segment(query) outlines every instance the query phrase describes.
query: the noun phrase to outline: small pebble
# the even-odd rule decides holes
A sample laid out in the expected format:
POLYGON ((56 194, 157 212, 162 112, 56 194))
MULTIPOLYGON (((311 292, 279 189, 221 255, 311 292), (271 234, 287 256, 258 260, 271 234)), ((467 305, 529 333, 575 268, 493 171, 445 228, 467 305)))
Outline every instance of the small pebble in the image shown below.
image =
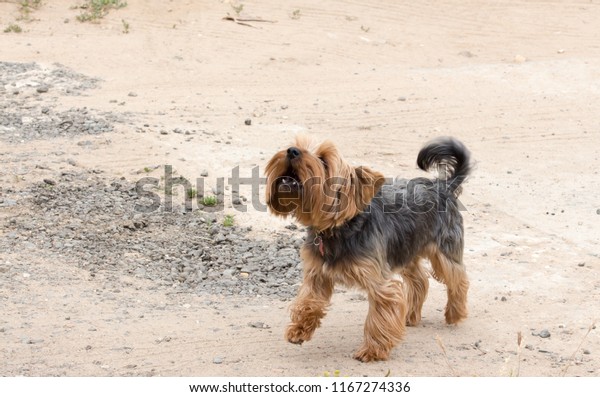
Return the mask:
POLYGON ((262 322, 251 322, 247 325, 253 328, 264 329, 268 329, 271 327, 266 324, 262 322))
POLYGON ((524 56, 520 55, 516 55, 514 58, 514 62, 519 64, 522 63, 526 62, 527 59, 524 56))
POLYGON ((543 329, 536 335, 542 338, 549 338, 551 336, 550 332, 546 329, 543 329))
POLYGON ((12 199, 4 198, 0 197, 0 207, 10 207, 15 206, 17 205, 17 201, 12 199))
POLYGON ((252 120, 251 119, 247 119, 244 121, 245 125, 250 126, 252 124, 252 120))
POLYGON ((457 55, 463 56, 469 58, 476 57, 476 55, 469 51, 462 51, 457 55))
POLYGON ((223 362, 223 358, 218 356, 213 358, 213 364, 222 364, 223 362))

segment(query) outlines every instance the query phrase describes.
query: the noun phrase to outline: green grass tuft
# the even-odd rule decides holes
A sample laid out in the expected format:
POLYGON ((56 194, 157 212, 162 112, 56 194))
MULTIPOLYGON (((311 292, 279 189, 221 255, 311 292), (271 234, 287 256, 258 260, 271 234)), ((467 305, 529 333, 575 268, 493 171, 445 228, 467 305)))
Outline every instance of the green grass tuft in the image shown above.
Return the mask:
POLYGON ((186 191, 186 193, 187 197, 191 199, 195 198, 197 196, 197 192, 196 189, 192 188, 191 188, 186 191))
MULTIPOLYGON (((120 0, 87 0, 83 5, 76 7, 85 10, 76 18, 81 22, 96 22, 100 19, 107 15, 111 9, 118 9, 123 8, 127 6, 127 2, 120 0)), ((129 26, 127 23, 127 33, 129 26)))
POLYGON ((206 196, 202 198, 201 203, 206 206, 215 206, 217 203, 217 197, 213 196, 206 196))
POLYGON ((223 220, 223 226, 228 227, 232 227, 234 224, 234 216, 232 215, 225 215, 224 219, 223 220))
POLYGON ((20 33, 22 32, 22 28, 19 25, 15 24, 10 24, 9 26, 4 29, 4 33, 9 33, 13 32, 16 33, 20 33))
POLYGON ((31 20, 30 15, 32 11, 38 9, 41 5, 41 0, 23 0, 19 2, 20 8, 19 10, 21 14, 20 18, 17 19, 21 20, 29 21, 31 20))

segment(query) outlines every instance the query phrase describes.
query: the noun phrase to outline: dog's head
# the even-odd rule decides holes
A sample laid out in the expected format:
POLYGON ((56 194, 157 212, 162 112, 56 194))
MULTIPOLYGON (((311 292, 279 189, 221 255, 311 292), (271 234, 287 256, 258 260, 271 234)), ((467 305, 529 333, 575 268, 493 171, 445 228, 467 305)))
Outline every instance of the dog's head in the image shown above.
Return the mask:
POLYGON ((345 162, 332 142, 316 143, 305 136, 298 136, 293 145, 276 153, 267 164, 265 172, 267 177, 266 196, 267 204, 274 214, 282 217, 293 216, 303 225, 314 227, 318 232, 338 226, 355 216, 366 207, 384 182, 383 175, 366 167, 354 167, 345 162))

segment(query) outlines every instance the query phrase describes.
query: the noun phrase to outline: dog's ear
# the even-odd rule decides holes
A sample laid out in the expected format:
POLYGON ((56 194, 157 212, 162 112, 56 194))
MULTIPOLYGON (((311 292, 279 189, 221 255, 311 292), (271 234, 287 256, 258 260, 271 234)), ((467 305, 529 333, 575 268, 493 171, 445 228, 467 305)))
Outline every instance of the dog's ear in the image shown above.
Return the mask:
POLYGON ((385 182, 385 178, 382 174, 367 167, 361 166, 355 168, 355 176, 356 174, 355 184, 356 204, 359 210, 361 210, 366 207, 385 182))

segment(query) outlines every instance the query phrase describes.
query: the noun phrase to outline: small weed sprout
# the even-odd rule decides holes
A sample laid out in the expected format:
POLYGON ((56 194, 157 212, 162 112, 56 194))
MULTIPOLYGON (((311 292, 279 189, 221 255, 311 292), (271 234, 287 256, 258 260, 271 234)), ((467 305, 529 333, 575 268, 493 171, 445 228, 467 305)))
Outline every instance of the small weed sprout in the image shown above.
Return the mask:
POLYGON ((217 203, 217 198, 214 196, 204 196, 201 201, 203 205, 211 207, 211 206, 215 206, 217 203))
POLYGON ((13 32, 16 33, 20 33, 22 32, 22 28, 19 25, 15 24, 10 24, 9 26, 4 29, 4 33, 9 33, 13 32))
POLYGON ((197 195, 197 190, 193 188, 191 188, 186 191, 186 193, 187 197, 191 199, 195 198, 197 195))
POLYGON ((232 215, 225 215, 224 219, 223 220, 223 226, 228 227, 232 227, 234 224, 234 216, 232 215))
POLYGON ((20 3, 20 8, 19 10, 21 14, 20 20, 30 21, 30 14, 33 10, 38 9, 41 5, 41 0, 22 0, 20 3))
POLYGON ((244 5, 243 4, 239 4, 237 5, 231 4, 231 6, 235 13, 239 16, 242 11, 243 11, 244 7, 244 5))

